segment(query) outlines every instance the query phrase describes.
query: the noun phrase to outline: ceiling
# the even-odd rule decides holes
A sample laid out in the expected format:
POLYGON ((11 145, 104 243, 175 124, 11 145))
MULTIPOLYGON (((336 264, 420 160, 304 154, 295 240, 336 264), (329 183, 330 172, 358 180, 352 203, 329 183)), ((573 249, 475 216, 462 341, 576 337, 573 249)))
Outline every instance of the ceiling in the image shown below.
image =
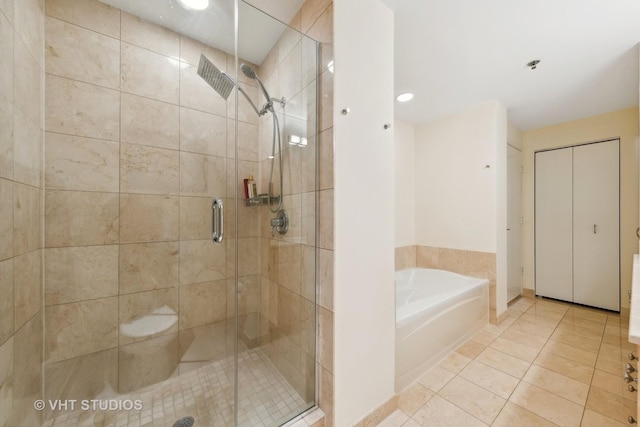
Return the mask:
POLYGON ((501 101, 508 110, 509 121, 524 131, 638 105, 638 43, 640 39, 640 1, 634 0, 384 0, 395 12, 395 94, 410 91, 415 93, 414 100, 404 104, 396 103, 396 119, 414 124, 425 123, 495 99, 501 101), (534 71, 525 65, 534 58, 542 61, 534 71))
MULTIPOLYGON (((497 99, 508 109, 509 120, 523 131, 638 105, 638 81, 640 29, 640 0, 383 0, 395 13, 395 93, 410 91, 416 94, 412 102, 395 104, 396 119, 413 124, 422 124, 497 99), (531 70, 525 65, 534 58, 541 61, 536 70, 531 70)), ((231 0, 213 0, 207 12, 187 12, 174 0, 101 0, 117 7, 178 31, 228 52, 233 52, 231 0)), ((259 65, 285 28, 241 2, 239 42, 242 58, 259 65)), ((288 23, 305 0, 248 0, 251 4, 288 23)))

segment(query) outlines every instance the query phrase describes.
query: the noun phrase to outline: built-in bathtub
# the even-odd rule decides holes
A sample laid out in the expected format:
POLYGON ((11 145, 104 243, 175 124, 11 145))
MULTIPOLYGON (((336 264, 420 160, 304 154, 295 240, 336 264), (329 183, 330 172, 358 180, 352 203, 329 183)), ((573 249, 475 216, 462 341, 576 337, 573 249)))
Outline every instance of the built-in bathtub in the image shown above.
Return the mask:
POLYGON ((457 347, 485 326, 489 319, 489 280, 474 278, 442 270, 415 268, 396 272, 396 326, 395 361, 396 367, 395 384, 396 392, 400 392, 457 347))

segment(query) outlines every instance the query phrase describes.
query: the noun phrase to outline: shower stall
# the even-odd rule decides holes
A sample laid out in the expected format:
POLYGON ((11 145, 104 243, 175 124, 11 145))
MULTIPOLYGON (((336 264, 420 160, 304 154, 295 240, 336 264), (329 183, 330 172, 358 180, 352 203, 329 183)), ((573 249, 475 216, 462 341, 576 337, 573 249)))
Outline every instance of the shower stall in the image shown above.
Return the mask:
MULTIPOLYGON (((13 205, 42 211, 41 224, 36 219, 25 249, 15 242, 11 267, 14 280, 32 275, 33 290, 16 319, 25 318, 24 334, 7 335, 0 329, 0 409, 14 408, 0 416, 0 425, 90 426, 113 425, 277 426, 287 422, 316 405, 317 137, 318 44, 296 26, 296 10, 285 24, 241 0, 44 0, 14 2, 15 11, 8 13, 0 3, 0 31, 6 15, 15 35, 14 50, 24 42, 33 71, 44 101, 41 117, 29 117, 29 108, 16 97, 9 101, 44 138, 42 155, 30 161, 42 178, 22 185, 17 168, 6 180, 0 163, 0 197, 7 181, 14 185, 13 205), (23 384, 13 369, 11 403, 3 391, 4 350, 10 343, 14 357, 25 353, 25 362, 42 367, 23 384), (39 53, 20 31, 21 26, 38 22, 43 26, 39 53), (244 181, 253 177, 257 191, 247 198, 244 181)), ((0 256, 0 287, 4 276, 5 256, 0 256)), ((14 76, 17 94, 23 77, 14 76)))

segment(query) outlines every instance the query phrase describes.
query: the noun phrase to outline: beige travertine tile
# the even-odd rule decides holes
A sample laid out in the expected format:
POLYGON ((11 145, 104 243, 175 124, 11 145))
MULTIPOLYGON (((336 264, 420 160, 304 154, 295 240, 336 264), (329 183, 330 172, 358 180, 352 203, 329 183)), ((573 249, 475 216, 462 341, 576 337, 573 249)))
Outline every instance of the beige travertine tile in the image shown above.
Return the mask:
POLYGON ((563 357, 584 365, 594 367, 596 362, 598 354, 578 349, 572 346, 554 341, 550 341, 543 347, 542 352, 555 354, 555 355, 563 357))
POLYGON ((45 364, 45 376, 47 383, 45 390, 45 400, 59 400, 77 399, 77 400, 97 398, 106 389, 117 390, 117 359, 118 351, 114 348, 58 362, 45 364))
POLYGON ((158 241, 171 241, 178 240, 179 228, 179 196, 167 196, 120 194, 120 243, 138 243, 158 241))
POLYGON ((454 373, 439 366, 435 366, 422 376, 418 380, 418 382, 434 392, 439 392, 441 388, 445 386, 449 381, 455 377, 454 373))
POLYGON ((595 369, 591 385, 592 387, 596 387, 613 394, 635 401, 637 398, 637 393, 628 392, 627 384, 621 381, 621 372, 625 372, 622 369, 616 374, 607 373, 598 369, 595 369))
POLYGON ((319 68, 321 70, 327 70, 332 64, 334 55, 333 52, 333 4, 331 4, 320 16, 307 32, 307 35, 320 43, 319 68))
POLYGON ((485 278, 492 281, 496 281, 496 254, 494 253, 469 251, 465 251, 464 270, 464 274, 473 277, 485 278))
MULTIPOLYGON (((14 183, 8 180, 2 179, 0 177, 0 260, 6 259, 12 257, 14 252, 14 246, 13 237, 14 231, 14 183)), ((21 234, 25 232, 20 230, 21 234)))
POLYGON ((460 373, 459 376, 468 380, 484 388, 505 399, 508 399, 520 380, 499 370, 474 360, 467 365, 460 373))
POLYGON ((334 204, 334 197, 333 190, 324 190, 319 192, 319 221, 318 225, 319 241, 318 246, 323 249, 333 250, 334 240, 333 232, 334 224, 333 212, 334 204))
POLYGON ((19 329, 28 320, 34 316, 42 307, 42 250, 37 250, 18 256, 14 257, 14 293, 15 315, 15 330, 19 329))
POLYGON ((180 248, 179 258, 180 266, 180 285, 220 280, 226 278, 226 246, 224 242, 221 244, 214 244, 209 240, 196 240, 192 241, 180 241, 180 248))
POLYGON ((557 425, 509 401, 508 400, 495 421, 491 426, 500 427, 511 427, 519 425, 530 427, 551 427, 557 425))
MULTIPOLYGON (((326 369, 330 372, 333 372, 334 329, 334 317, 333 312, 327 310, 322 307, 318 307, 319 337, 318 362, 326 369)), ((283 308, 279 306, 281 311, 283 308)))
POLYGON ((446 357, 438 363, 438 365, 448 370, 457 374, 466 366, 472 361, 472 359, 457 352, 452 352, 446 357))
POLYGON ((46 34, 45 57, 45 65, 47 73, 114 89, 120 89, 120 42, 116 39, 48 16, 45 22, 46 34))
POLYGON ((412 418, 415 421, 421 426, 457 427, 462 425, 472 427, 488 425, 469 414, 452 403, 437 395, 436 395, 425 404, 412 418))
POLYGON ((319 255, 318 302, 319 305, 329 310, 333 310, 333 294, 334 296, 333 288, 334 284, 333 277, 333 270, 334 252, 322 249, 318 249, 319 255))
POLYGON ((20 7, 14 7, 13 25, 17 34, 19 34, 31 56, 37 59, 39 68, 41 65, 42 47, 44 43, 44 17, 42 1, 36 0, 24 0, 20 2, 20 7))
POLYGON ((180 70, 179 61, 124 42, 121 45, 122 60, 121 77, 122 81, 121 85, 122 91, 178 105, 179 97, 179 74, 180 70))
POLYGON ((120 38, 120 10, 96 0, 90 0, 79 2, 75 0, 49 0, 45 1, 46 13, 48 15, 115 38, 120 38))
POLYGON ((590 386, 560 374, 533 364, 523 378, 523 380, 540 388, 567 399, 582 406, 585 404, 590 386))
POLYGON ((618 422, 626 424, 628 415, 632 414, 636 412, 636 402, 616 395, 603 390, 597 387, 591 387, 587 401, 586 408, 606 417, 610 418, 618 422))
POLYGON ((118 192, 119 188, 119 144, 115 142, 64 135, 47 132, 46 137, 45 164, 45 184, 48 189, 91 191, 118 192))
POLYGON ((334 149, 333 132, 329 130, 325 130, 319 134, 318 159, 317 158, 318 166, 318 183, 320 190, 330 189, 334 187, 334 178, 333 167, 334 159, 333 155, 334 149))
POLYGON ((41 240, 41 190, 21 184, 15 183, 13 191, 14 200, 13 209, 13 255, 17 255, 32 251, 42 247, 41 240))
POLYGON ((13 104, 5 97, 0 94, 0 178, 12 179, 14 166, 13 161, 14 139, 14 128, 13 124, 14 118, 14 111, 13 104))
POLYGON ((439 264, 437 268, 441 269, 455 272, 461 274, 465 274, 465 265, 466 255, 467 251, 455 249, 443 248, 439 248, 439 264))
POLYGON ((416 245, 410 245, 412 246, 398 247, 395 248, 395 270, 397 271, 416 267, 416 245))
POLYGON ((547 341, 547 338, 542 337, 526 333, 517 329, 511 328, 507 328, 500 336, 501 338, 510 340, 510 341, 531 347, 537 350, 539 350, 544 346, 547 341))
POLYGON ((0 14, 0 55, 3 59, 2 63, 0 63, 0 95, 7 98, 7 100, 13 100, 13 43, 14 33, 13 28, 10 23, 3 14, 0 14))
POLYGON ((224 320, 226 316, 226 297, 227 293, 226 284, 226 280, 218 280, 216 281, 180 286, 180 330, 224 320))
POLYGON ((318 126, 318 131, 321 132, 333 127, 333 73, 327 70, 320 75, 319 82, 319 92, 318 96, 320 101, 320 108, 318 126))
POLYGON ((51 75, 46 75, 46 102, 45 106, 46 110, 45 128, 51 132, 117 141, 120 135, 120 92, 110 89, 79 82, 51 75))
POLYGON ((487 346, 491 344, 492 341, 496 339, 496 336, 488 332, 484 331, 478 331, 472 338, 472 340, 485 346, 487 346))
POLYGON ((506 400, 467 380, 459 376, 457 376, 448 383, 437 395, 443 397, 487 424, 491 424, 502 408, 506 400))
MULTIPOLYGON (((4 296, 0 300, 0 345, 6 341, 14 332, 14 262, 12 258, 4 261, 0 262, 0 293, 4 296)), ((0 365, 0 371, 2 368, 0 365)))
MULTIPOLYGON (((180 196, 180 238, 183 240, 201 240, 211 238, 211 231, 212 199, 208 197, 188 197, 180 196)), ((224 203, 225 207, 225 217, 232 218, 232 214, 227 210, 231 207, 225 199, 224 203)), ((225 234, 234 235, 229 228, 225 223, 225 234)))
POLYGON ((227 152, 226 124, 227 118, 204 112, 181 107, 180 112, 180 149, 183 151, 225 157, 227 152))
POLYGON ((14 163, 13 167, 14 175, 13 177, 14 181, 19 182, 36 187, 42 187, 42 169, 43 147, 43 132, 39 125, 33 122, 18 110, 14 110, 13 137, 14 144, 13 153, 14 163))
POLYGON ((50 248, 45 250, 45 305, 51 305, 114 296, 118 294, 118 245, 106 245, 104 246, 90 246, 59 248, 50 248))
POLYGON ((533 312, 529 309, 517 320, 521 321, 525 321, 538 327, 545 328, 553 330, 557 327, 561 316, 548 316, 544 314, 533 312))
POLYGON ((121 121, 122 141, 131 144, 137 144, 169 149, 178 149, 180 137, 179 130, 179 120, 180 112, 178 106, 144 97, 123 93, 122 98, 121 121))
MULTIPOLYGON (((186 65, 180 67, 180 105, 188 108, 215 114, 219 116, 226 116, 227 110, 227 102, 231 102, 235 94, 232 92, 227 100, 217 95, 213 89, 201 78, 197 74, 197 66, 186 65)), ((219 68, 223 65, 213 62, 219 68)))
POLYGON ((118 347, 118 391, 123 394, 159 383, 169 378, 176 373, 179 360, 179 346, 178 333, 162 336, 139 342, 118 347))
POLYGON ((411 416, 419 409, 430 399, 434 396, 433 392, 422 385, 423 384, 416 383, 398 395, 398 408, 403 412, 409 416, 411 416))
POLYGON ((124 11, 121 16, 121 37, 122 41, 153 51, 174 59, 179 59, 180 38, 179 34, 162 27, 141 19, 124 11))
POLYGON ((612 374, 618 374, 624 370, 624 362, 617 358, 611 358, 604 355, 599 355, 596 363, 595 368, 612 374))
MULTIPOLYGON (((201 53, 204 55, 222 71, 226 72, 231 75, 231 70, 227 70, 227 54, 219 50, 190 38, 184 35, 180 35, 180 60, 194 66, 198 66, 201 53)), ((232 36, 231 32, 228 36, 232 36)))
POLYGON ((118 194, 109 193, 62 191, 47 191, 45 195, 45 243, 47 247, 113 244, 118 242, 119 234, 118 194))
POLYGON ((463 344, 458 347, 455 351, 458 353, 471 359, 475 358, 479 354, 486 348, 486 346, 478 342, 470 340, 463 344))
POLYGON ((550 336, 550 340, 573 346, 576 348, 591 352, 596 352, 599 350, 601 342, 601 337, 586 337, 575 335, 569 332, 563 331, 556 331, 550 336))
POLYGON ((439 255, 440 253, 438 248, 426 246, 422 246, 418 245, 416 249, 417 266, 423 268, 439 268, 440 264, 440 260, 439 255))
POLYGON ((538 352, 535 348, 524 345, 499 337, 491 343, 489 347, 520 359, 530 363, 536 358, 538 352))
POLYGON ((568 400, 523 381, 516 388, 509 400, 518 405, 550 421, 560 425, 571 426, 578 426, 582 417, 583 407, 568 400))
POLYGON ((318 404, 326 415, 327 427, 333 426, 334 406, 334 393, 333 374, 328 371, 319 364, 318 363, 317 368, 319 378, 318 381, 319 385, 318 390, 318 404))
MULTIPOLYGON (((256 125, 259 123, 259 119, 255 111, 244 95, 239 94, 237 98, 238 100, 238 120, 244 122, 256 125)), ((261 94, 257 87, 249 86, 245 85, 243 88, 248 96, 256 106, 263 104, 261 94)), ((235 118, 236 110, 236 99, 235 94, 233 91, 226 102, 226 117, 231 118, 235 118)), ((217 114, 219 113, 215 110, 210 110, 210 105, 205 111, 217 114)), ((271 88, 273 85, 266 81, 266 86, 271 88)), ((214 95, 215 98, 223 99, 215 94, 214 95)), ((280 95, 271 95, 275 97, 280 95)))
POLYGON ((227 191, 226 163, 224 158, 192 153, 180 152, 180 190, 182 195, 215 197, 220 198, 225 196, 227 191))
POLYGON ((121 294, 145 291, 162 288, 166 288, 179 285, 178 274, 179 242, 161 242, 159 243, 149 243, 125 245, 120 245, 119 258, 119 290, 121 294))
POLYGON ((2 337, 0 348, 0 425, 8 425, 8 421, 12 413, 13 405, 14 371, 14 351, 13 338, 11 338, 5 342, 4 337, 2 337))
POLYGON ((139 145, 133 145, 122 143, 120 150, 120 191, 130 193, 159 194, 179 194, 179 152, 177 151, 139 145))
POLYGON ((13 99, 14 107, 28 117, 30 121, 36 124, 40 124, 42 117, 42 75, 43 73, 38 62, 27 50, 20 38, 14 36, 13 80, 14 88, 13 99))
MULTIPOLYGON (((140 341, 158 336, 178 332, 178 326, 177 317, 179 310, 178 303, 178 287, 172 287, 174 288, 160 289, 123 295, 118 297, 119 313, 119 325, 121 326, 131 323, 140 318, 148 316, 153 321, 153 315, 164 318, 168 315, 163 310, 163 315, 156 315, 154 311, 160 309, 164 310, 169 309, 175 313, 177 322, 168 328, 159 325, 150 328, 142 337, 129 336, 124 333, 121 328, 119 338, 119 345, 140 341)), ((158 323, 164 319, 157 319, 158 323)), ((185 307, 187 311, 190 309, 185 307)))
POLYGON ((614 358, 621 359, 626 358, 626 353, 623 352, 620 345, 614 345, 602 343, 599 348, 598 355, 609 358, 614 358))
POLYGON ((301 17, 300 27, 302 32, 306 33, 309 29, 317 20, 327 8, 332 4, 332 0, 311 0, 304 3, 300 11, 301 17))
POLYGON ((499 370, 516 378, 522 378, 528 369, 529 369, 530 363, 515 357, 488 347, 482 353, 477 356, 475 360, 499 370))
POLYGON ((587 366, 565 358, 550 353, 542 352, 538 356, 534 362, 534 364, 563 375, 585 384, 590 384, 594 369, 593 367, 587 366))
MULTIPOLYGON (((278 75, 279 79, 278 86, 279 88, 278 97, 285 97, 285 99, 289 99, 300 92, 303 86, 302 81, 302 45, 299 41, 299 34, 293 30, 288 31, 292 36, 291 40, 296 43, 282 59, 278 75)), ((285 50, 280 51, 285 53, 285 50)))
MULTIPOLYGON (((394 395, 371 413, 365 416, 363 420, 363 427, 371 427, 379 425, 385 420, 392 414, 397 411, 397 401, 398 397, 394 395)), ((401 419, 407 416, 401 413, 396 415, 400 417, 401 419)))
POLYGON ((17 425, 37 426, 42 425, 42 413, 35 410, 33 404, 36 399, 42 399, 42 383, 43 321, 41 311, 33 317, 20 329, 13 335, 14 347, 14 394, 13 411, 14 419, 19 421, 17 425))
POLYGON ((589 409, 586 409, 583 416, 582 420, 581 427, 619 427, 628 426, 629 424, 624 424, 600 414, 589 409))
MULTIPOLYGON (((239 133, 238 140, 238 158, 241 160, 253 161, 255 162, 259 160, 258 151, 259 153, 258 134, 258 126, 253 124, 239 121, 237 124, 239 133)), ((236 126, 235 120, 227 119, 226 133, 227 143, 226 153, 227 158, 236 158, 236 143, 235 124, 236 126)))
POLYGON ((542 324, 530 322, 527 320, 531 318, 526 318, 523 316, 514 321, 510 328, 523 332, 530 335, 533 335, 544 338, 549 338, 553 334, 554 330, 554 326, 549 326, 542 324))
POLYGON ((45 307, 46 326, 45 343, 47 361, 54 362, 114 347, 118 345, 118 297, 112 297, 45 307))

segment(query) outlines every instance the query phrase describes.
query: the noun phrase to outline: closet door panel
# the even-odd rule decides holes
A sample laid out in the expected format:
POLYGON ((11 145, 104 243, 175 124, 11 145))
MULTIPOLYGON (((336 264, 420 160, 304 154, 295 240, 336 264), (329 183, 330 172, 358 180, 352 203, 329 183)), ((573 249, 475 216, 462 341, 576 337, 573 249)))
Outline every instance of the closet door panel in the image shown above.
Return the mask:
POLYGON ((572 148, 568 148, 535 153, 535 280, 536 294, 542 296, 568 301, 573 301, 573 293, 572 214, 572 148))
POLYGON ((574 177, 573 193, 574 257, 574 302, 617 311, 620 309, 619 244, 619 142, 617 140, 574 147, 573 173, 574 177))

